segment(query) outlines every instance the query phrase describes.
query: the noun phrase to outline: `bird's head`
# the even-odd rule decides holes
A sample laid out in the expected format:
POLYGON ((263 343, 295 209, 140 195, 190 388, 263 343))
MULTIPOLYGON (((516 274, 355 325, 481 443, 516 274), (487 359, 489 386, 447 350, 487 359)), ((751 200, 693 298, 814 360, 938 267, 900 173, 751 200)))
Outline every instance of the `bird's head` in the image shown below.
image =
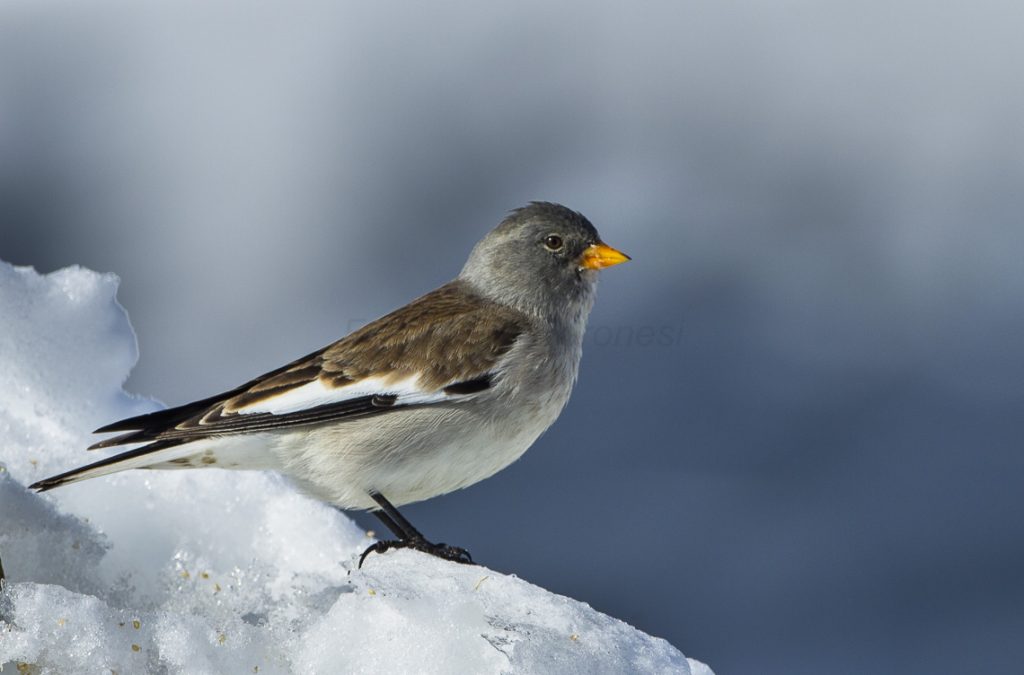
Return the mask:
POLYGON ((560 315, 570 310, 588 312, 593 299, 598 270, 627 261, 629 257, 602 242, 595 228, 584 216, 561 205, 544 202, 535 202, 514 211, 483 239, 474 248, 460 276, 488 298, 540 316, 560 315))

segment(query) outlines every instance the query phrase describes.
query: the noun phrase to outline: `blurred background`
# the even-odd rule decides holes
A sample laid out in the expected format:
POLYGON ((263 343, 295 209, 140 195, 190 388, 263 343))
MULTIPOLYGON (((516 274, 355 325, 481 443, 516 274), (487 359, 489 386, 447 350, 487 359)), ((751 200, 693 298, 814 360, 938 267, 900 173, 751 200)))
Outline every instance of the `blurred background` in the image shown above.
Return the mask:
POLYGON ((581 211, 635 262, 604 272, 576 393, 559 422, 515 466, 470 489, 408 508, 409 518, 431 537, 465 546, 483 563, 581 600, 669 641, 724 673, 1019 673, 1024 657, 1024 263, 1024 10, 1018 2, 816 2, 464 3, 12 1, 0 6, 0 259, 49 271, 74 263, 121 275, 121 299, 137 331, 142 357, 126 388, 175 405, 222 390, 321 346, 456 275, 473 244, 510 209, 533 199, 557 200, 581 211))

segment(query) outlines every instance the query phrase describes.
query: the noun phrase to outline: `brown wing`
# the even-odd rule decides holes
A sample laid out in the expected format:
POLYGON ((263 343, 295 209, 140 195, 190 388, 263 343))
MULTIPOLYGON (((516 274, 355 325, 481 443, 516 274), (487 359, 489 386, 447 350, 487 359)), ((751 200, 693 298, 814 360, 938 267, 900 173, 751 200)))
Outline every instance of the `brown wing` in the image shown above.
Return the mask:
POLYGON ((325 389, 339 389, 370 377, 397 380, 418 375, 418 384, 428 390, 442 390, 451 395, 468 395, 489 388, 495 365, 527 327, 525 318, 516 312, 478 297, 458 279, 375 321, 327 347, 222 394, 178 407, 131 418, 103 427, 96 432, 127 431, 131 432, 97 443, 92 448, 156 441, 184 442, 214 435, 250 432, 376 415, 403 407, 399 398, 384 391, 282 413, 239 411, 318 381, 325 389))

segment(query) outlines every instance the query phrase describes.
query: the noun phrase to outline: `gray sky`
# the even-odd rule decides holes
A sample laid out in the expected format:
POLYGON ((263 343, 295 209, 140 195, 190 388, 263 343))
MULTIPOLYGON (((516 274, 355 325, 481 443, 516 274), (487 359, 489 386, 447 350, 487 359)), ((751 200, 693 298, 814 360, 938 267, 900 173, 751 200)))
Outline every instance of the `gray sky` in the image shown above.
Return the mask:
POLYGON ((121 298, 138 332, 142 358, 127 387, 174 404, 222 390, 324 344, 455 275, 473 244, 510 209, 532 199, 551 199, 580 210, 635 262, 604 274, 577 391, 561 421, 513 468, 469 490, 413 507, 409 514, 425 533, 470 548, 480 561, 591 603, 673 643, 723 672, 832 673, 956 671, 1013 672, 1024 656, 1022 455, 1024 242, 1024 54, 1018 2, 695 2, 378 5, 318 2, 7 2, 0 11, 0 258, 48 271, 74 262, 122 276, 121 298))

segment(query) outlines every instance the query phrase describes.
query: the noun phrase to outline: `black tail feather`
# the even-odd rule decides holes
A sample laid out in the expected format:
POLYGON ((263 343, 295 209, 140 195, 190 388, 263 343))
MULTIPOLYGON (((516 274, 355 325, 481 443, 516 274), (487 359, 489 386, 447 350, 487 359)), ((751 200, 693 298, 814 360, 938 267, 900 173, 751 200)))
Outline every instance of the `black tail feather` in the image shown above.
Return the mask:
POLYGON ((98 468, 104 467, 182 444, 182 440, 166 440, 152 443, 138 448, 132 449, 90 464, 33 483, 29 488, 42 492, 47 491, 71 482, 83 474, 98 468))
MULTIPOLYGON (((173 408, 156 411, 118 421, 97 429, 92 433, 102 433, 132 431, 137 431, 145 429, 162 429, 171 427, 202 412, 225 397, 225 394, 219 395, 173 408)), ((107 447, 98 445, 93 447, 107 447)))

